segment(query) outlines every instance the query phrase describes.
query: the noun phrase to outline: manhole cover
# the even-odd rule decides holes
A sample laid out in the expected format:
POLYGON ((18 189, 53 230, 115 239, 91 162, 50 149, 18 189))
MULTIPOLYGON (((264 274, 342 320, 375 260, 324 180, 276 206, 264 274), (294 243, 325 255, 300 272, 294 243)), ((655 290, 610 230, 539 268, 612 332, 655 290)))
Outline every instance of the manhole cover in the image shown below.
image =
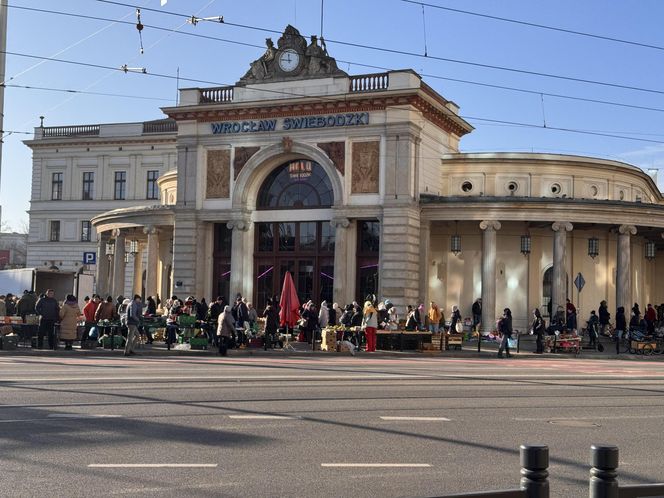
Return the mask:
POLYGON ((558 425, 568 427, 577 427, 581 428, 596 427, 601 427, 601 425, 593 422, 582 420, 551 420, 547 422, 554 425, 558 425))

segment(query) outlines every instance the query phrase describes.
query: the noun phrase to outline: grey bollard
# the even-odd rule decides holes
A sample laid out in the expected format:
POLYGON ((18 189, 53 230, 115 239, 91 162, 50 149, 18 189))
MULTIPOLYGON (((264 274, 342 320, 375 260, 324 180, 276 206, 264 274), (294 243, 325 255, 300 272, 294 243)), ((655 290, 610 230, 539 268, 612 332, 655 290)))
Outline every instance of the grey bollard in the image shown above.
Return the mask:
POLYGON ((591 463, 592 467, 590 471, 589 498, 618 498, 619 494, 619 485, 617 479, 617 470, 619 463, 619 451, 618 447, 610 445, 591 445, 591 463))
POLYGON ((542 445, 520 445, 520 452, 521 476, 520 486, 521 490, 526 491, 526 498, 549 498, 549 484, 548 480, 549 452, 548 446, 542 445))

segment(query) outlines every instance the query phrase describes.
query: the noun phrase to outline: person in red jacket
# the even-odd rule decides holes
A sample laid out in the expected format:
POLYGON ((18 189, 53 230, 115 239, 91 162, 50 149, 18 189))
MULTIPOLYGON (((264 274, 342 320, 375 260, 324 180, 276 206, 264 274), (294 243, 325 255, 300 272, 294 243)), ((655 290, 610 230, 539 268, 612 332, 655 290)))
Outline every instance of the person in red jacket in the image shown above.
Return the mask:
POLYGON ((657 313, 652 304, 648 304, 645 314, 645 319, 647 326, 647 331, 649 335, 653 335, 655 330, 655 323, 657 319, 657 313))
POLYGON ((95 315, 101 301, 101 299, 96 293, 92 297, 84 307, 83 309, 83 313, 85 320, 85 331, 81 338, 82 345, 87 340, 90 330, 96 323, 95 319, 95 315))

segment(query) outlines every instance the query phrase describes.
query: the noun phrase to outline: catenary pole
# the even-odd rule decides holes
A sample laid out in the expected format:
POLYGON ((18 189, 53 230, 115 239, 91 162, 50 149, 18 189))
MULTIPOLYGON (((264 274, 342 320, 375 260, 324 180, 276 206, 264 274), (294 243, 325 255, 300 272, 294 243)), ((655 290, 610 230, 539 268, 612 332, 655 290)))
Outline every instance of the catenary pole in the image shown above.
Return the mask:
MULTIPOLYGON (((2 160, 2 148, 3 142, 2 137, 4 134, 4 103, 6 56, 7 30, 8 0, 0 0, 0 184, 1 186, 2 160)), ((0 204, 0 224, 2 220, 2 207, 0 204)))

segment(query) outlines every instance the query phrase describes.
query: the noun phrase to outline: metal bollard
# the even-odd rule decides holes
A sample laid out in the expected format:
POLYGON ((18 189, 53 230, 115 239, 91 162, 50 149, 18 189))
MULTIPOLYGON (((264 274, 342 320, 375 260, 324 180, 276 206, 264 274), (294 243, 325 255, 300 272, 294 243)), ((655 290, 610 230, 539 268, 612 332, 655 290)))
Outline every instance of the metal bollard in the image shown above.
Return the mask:
POLYGON ((548 446, 544 445, 520 445, 520 451, 521 477, 520 486, 521 490, 526 491, 526 498, 549 498, 549 484, 548 480, 549 452, 548 446))
POLYGON ((617 479, 617 470, 619 463, 619 451, 618 447, 609 445, 591 445, 591 463, 592 467, 590 471, 589 498, 618 498, 619 494, 619 487, 617 479))

